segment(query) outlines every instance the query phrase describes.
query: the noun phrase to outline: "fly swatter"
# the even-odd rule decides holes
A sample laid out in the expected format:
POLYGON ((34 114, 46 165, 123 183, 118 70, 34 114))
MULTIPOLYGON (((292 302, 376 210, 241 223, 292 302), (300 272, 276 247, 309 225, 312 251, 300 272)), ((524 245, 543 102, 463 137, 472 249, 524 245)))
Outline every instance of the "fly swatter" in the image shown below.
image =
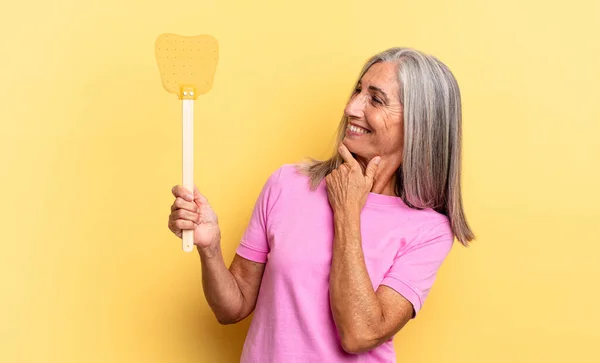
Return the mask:
MULTIPOLYGON (((183 146, 182 169, 183 186, 193 194, 194 188, 194 164, 193 160, 194 142, 194 102, 199 95, 206 93, 211 89, 218 60, 218 44, 215 38, 209 35, 183 36, 172 34, 162 34, 157 39, 155 45, 155 52, 163 86, 169 92, 177 95, 183 104, 182 121, 182 142, 183 146)), ((193 230, 184 230, 182 236, 183 251, 188 252, 193 251, 193 230)))

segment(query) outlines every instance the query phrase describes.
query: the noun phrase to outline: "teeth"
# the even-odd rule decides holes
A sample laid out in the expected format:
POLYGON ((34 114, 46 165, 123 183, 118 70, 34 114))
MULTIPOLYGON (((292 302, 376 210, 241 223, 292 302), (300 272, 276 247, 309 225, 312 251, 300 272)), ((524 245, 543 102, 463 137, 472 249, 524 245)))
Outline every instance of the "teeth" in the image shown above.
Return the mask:
POLYGON ((365 129, 352 125, 348 125, 348 129, 353 132, 364 134, 367 134, 369 131, 365 129))

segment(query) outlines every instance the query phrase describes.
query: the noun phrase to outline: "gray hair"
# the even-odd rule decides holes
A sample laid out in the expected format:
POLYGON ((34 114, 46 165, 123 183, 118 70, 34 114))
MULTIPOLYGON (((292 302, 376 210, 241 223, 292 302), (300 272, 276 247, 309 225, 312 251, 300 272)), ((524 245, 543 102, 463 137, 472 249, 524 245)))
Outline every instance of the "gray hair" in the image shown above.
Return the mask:
MULTIPOLYGON (((466 247, 475 237, 467 222, 463 208, 461 193, 461 146, 462 130, 461 98, 457 81, 447 66, 433 56, 408 48, 391 48, 373 56, 364 65, 357 80, 356 85, 372 65, 379 62, 395 62, 398 66, 398 80, 400 88, 400 102, 403 106, 404 126, 404 147, 402 163, 397 171, 396 193, 410 208, 421 209, 429 208, 448 216, 454 236, 466 247)), ((310 177, 311 188, 315 189, 325 177, 344 162, 336 149, 344 138, 348 120, 344 115, 338 127, 337 142, 332 158, 324 161, 313 160, 299 165, 299 170, 310 177)))

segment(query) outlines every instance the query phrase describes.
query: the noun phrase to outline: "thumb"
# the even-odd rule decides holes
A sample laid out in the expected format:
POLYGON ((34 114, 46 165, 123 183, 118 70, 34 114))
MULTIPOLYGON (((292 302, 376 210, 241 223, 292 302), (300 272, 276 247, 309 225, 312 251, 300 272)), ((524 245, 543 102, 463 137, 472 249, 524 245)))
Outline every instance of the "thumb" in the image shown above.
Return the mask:
POLYGON ((194 185, 194 201, 207 202, 207 200, 205 196, 200 192, 196 185, 194 185))
POLYGON ((381 157, 377 156, 372 159, 371 160, 367 166, 366 170, 365 175, 370 184, 371 183, 372 183, 375 176, 381 160, 381 157))

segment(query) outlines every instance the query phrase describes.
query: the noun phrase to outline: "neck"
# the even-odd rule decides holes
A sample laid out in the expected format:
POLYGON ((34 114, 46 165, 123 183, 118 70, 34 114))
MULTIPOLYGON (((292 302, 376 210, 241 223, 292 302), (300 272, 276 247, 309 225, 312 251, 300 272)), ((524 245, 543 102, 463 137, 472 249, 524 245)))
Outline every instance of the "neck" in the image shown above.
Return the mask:
MULTIPOLYGON (((373 185, 371 191, 372 193, 393 196, 397 195, 396 194, 396 183, 397 179, 396 172, 400 164, 390 162, 382 159, 380 163, 375 176, 373 185)), ((364 174, 369 161, 357 159, 362 168, 363 174, 364 174)))
POLYGON ((396 195, 396 172, 397 168, 385 168, 383 169, 379 169, 376 174, 371 192, 373 193, 393 196, 396 195))

